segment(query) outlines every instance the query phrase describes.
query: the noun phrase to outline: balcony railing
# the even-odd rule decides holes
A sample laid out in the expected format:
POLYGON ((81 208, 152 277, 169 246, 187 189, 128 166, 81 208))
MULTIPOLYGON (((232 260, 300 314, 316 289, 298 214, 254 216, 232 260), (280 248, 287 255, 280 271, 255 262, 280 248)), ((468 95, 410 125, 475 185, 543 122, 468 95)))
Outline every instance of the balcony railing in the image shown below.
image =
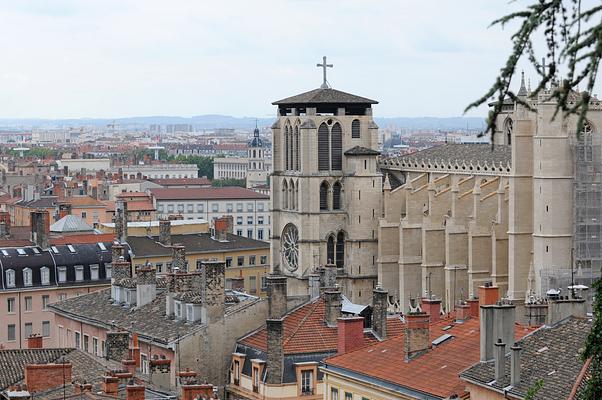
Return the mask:
POLYGON ((301 393, 302 396, 309 396, 314 395, 314 389, 312 388, 302 388, 301 393))

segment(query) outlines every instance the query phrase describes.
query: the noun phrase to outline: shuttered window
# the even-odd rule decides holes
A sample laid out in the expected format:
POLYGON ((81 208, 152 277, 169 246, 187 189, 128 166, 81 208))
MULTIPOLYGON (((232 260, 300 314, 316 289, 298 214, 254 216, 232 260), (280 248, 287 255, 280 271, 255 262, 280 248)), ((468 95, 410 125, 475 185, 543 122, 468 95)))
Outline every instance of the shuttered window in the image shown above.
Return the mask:
POLYGON ((323 122, 318 129, 318 171, 326 171, 330 169, 330 162, 329 133, 327 125, 323 122))
POLYGON ((356 119, 352 121, 351 129, 352 131, 352 138, 360 138, 360 121, 357 119, 356 119))
POLYGON ((337 171, 342 170, 342 131, 341 127, 339 123, 335 123, 331 131, 331 136, 332 156, 331 154, 332 165, 331 169, 337 171))

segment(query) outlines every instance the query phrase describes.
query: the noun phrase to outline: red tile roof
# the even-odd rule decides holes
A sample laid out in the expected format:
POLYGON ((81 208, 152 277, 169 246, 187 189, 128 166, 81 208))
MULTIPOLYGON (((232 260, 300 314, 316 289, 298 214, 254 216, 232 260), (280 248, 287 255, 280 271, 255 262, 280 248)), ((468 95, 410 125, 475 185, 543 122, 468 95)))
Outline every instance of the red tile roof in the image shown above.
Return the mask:
MULTIPOLYGON (((155 207, 153 205, 150 201, 127 201, 127 208, 128 212, 133 211, 155 211, 155 207)), ((115 212, 115 201, 109 201, 105 203, 107 208, 106 209, 107 212, 115 212)))
POLYGON ((115 197, 123 198, 134 197, 149 197, 149 195, 147 193, 143 192, 120 192, 122 193, 118 193, 115 197))
MULTIPOLYGON (((295 309, 284 317, 284 337, 283 346, 284 354, 318 353, 336 351, 338 343, 337 328, 327 326, 324 321, 325 315, 325 301, 321 298, 295 309)), ((267 351, 267 332, 265 326, 241 340, 241 344, 261 350, 267 351)), ((403 332, 402 324, 399 318, 389 318, 387 322, 388 335, 393 336, 403 332)), ((367 344, 378 341, 372 334, 366 334, 365 338, 367 344)))
POLYGON ((64 203, 69 204, 73 207, 105 207, 104 203, 89 196, 74 196, 68 197, 60 200, 60 203, 64 203))
POLYGON ((114 233, 104 233, 100 234, 80 234, 66 235, 54 237, 49 238, 50 244, 55 245, 78 244, 86 244, 104 242, 110 242, 114 241, 115 237, 114 233))
POLYGON ((211 186, 211 182, 208 178, 202 177, 200 178, 163 178, 151 179, 151 181, 157 184, 165 186, 182 185, 207 185, 211 186))
MULTIPOLYGON (((404 333, 390 339, 340 355, 336 355, 324 360, 327 366, 332 366, 341 368, 421 392, 430 394, 434 396, 445 397, 455 394, 462 396, 465 392, 465 382, 460 380, 459 373, 479 361, 480 353, 480 328, 478 319, 470 319, 463 323, 454 323, 452 319, 445 319, 432 324, 430 328, 430 339, 432 341, 446 333, 455 336, 413 360, 406 362, 403 350, 404 346, 404 333), (441 328, 451 325, 454 327, 445 331, 441 328)), ((516 325, 515 333, 516 339, 521 338, 535 329, 516 325)))
POLYGON ((151 192, 157 200, 195 200, 206 199, 210 200, 227 199, 269 199, 268 195, 261 194, 249 189, 233 186, 232 187, 214 188, 160 188, 150 189, 151 192))

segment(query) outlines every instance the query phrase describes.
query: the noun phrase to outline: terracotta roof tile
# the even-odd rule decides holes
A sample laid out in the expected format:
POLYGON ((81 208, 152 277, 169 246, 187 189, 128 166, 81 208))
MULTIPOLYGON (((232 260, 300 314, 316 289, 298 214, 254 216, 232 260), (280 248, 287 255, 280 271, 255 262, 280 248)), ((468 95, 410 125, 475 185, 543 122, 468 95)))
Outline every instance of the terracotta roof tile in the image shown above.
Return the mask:
POLYGON ((157 200, 187 199, 191 199, 195 200, 200 199, 262 199, 268 200, 269 196, 241 187, 224 187, 222 188, 160 188, 150 189, 151 192, 157 200))

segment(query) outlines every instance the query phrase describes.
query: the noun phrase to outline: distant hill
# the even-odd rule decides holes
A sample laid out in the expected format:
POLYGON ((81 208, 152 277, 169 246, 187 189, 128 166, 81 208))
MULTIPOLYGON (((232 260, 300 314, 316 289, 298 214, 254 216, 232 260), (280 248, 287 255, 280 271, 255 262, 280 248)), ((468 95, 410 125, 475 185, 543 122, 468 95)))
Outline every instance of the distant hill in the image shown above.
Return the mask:
MULTIPOLYGON (((240 129, 254 129, 256 117, 235 117, 223 115, 200 115, 191 117, 165 116, 152 116, 105 119, 86 118, 78 119, 0 119, 0 128, 24 129, 39 128, 60 128, 90 126, 100 127, 114 124, 122 128, 137 129, 144 129, 152 124, 166 125, 171 124, 191 124, 197 129, 231 128, 240 129)), ((376 117, 375 120, 380 127, 395 126, 399 128, 414 129, 452 130, 457 129, 478 129, 484 127, 484 119, 478 118, 452 117, 448 118, 426 117, 394 117, 388 118, 376 117)), ((271 125, 275 119, 276 118, 258 118, 258 124, 263 127, 271 125)))

